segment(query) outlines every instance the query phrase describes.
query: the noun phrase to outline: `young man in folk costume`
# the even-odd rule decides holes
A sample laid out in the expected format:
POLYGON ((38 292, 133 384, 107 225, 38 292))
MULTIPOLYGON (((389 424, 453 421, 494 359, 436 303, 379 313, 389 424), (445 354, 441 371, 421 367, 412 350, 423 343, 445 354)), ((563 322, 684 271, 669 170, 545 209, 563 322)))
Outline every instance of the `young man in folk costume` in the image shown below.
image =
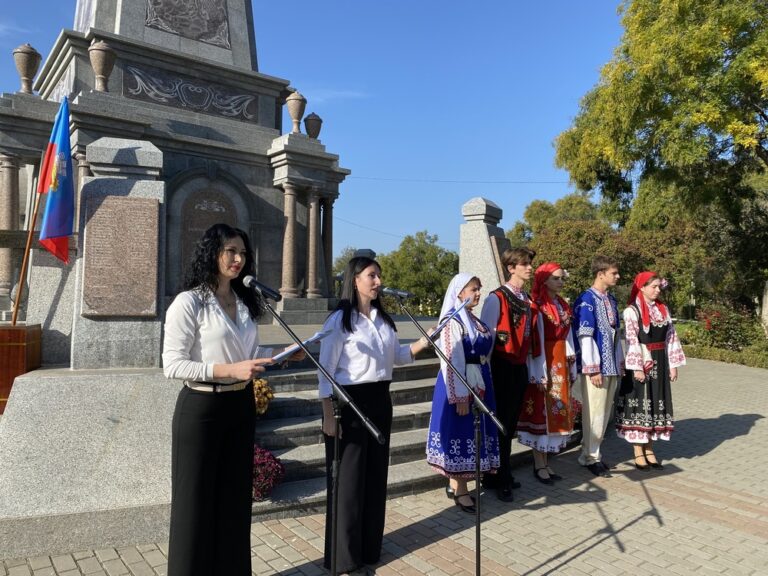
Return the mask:
POLYGON ((617 284, 620 277, 617 262, 613 259, 598 255, 593 259, 592 270, 595 279, 591 288, 583 292, 576 300, 573 307, 574 318, 572 324, 576 349, 577 367, 580 375, 579 382, 574 391, 574 397, 582 403, 582 447, 578 462, 596 476, 610 477, 609 467, 602 460, 600 450, 608 422, 612 420, 615 396, 619 379, 623 371, 624 358, 620 334, 620 318, 616 299, 608 291, 617 284))
POLYGON ((507 283, 490 293, 483 305, 481 319, 491 331, 494 338, 494 346, 491 358, 491 372, 497 407, 497 414, 508 434, 499 436, 500 464, 497 476, 485 474, 482 483, 489 488, 496 487, 499 500, 508 502, 513 500, 512 488, 520 486, 511 478, 510 467, 511 441, 516 429, 525 390, 529 384, 547 383, 546 368, 537 321, 537 314, 532 307, 530 297, 524 290, 525 283, 532 277, 534 251, 524 247, 505 251, 502 256, 502 263, 509 276, 507 283))

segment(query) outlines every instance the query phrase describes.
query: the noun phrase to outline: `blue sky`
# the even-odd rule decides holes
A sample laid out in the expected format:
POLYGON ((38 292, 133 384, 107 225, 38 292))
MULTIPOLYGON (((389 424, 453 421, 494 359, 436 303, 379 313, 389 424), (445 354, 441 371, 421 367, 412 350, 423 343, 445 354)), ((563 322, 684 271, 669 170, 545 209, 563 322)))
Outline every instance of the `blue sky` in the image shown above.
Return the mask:
MULTIPOLYGON (((488 198, 504 209, 501 227, 510 228, 533 199, 554 200, 570 192, 567 173, 555 169, 553 139, 571 124, 581 98, 598 80, 600 68, 609 60, 622 35, 616 0, 547 0, 536 2, 501 0, 469 2, 426 0, 293 0, 289 3, 253 0, 255 29, 260 72, 288 79, 308 100, 307 113, 316 112, 325 120, 320 138, 329 151, 340 155, 340 164, 353 172, 343 185, 335 207, 334 246, 336 254, 346 246, 367 247, 383 253, 396 249, 404 236, 422 230, 438 235, 440 246, 457 251, 462 204, 476 196, 488 198)), ((27 41, 46 57, 61 29, 73 27, 76 0, 28 0, 20 2, 3 1, 0 27, 0 92, 17 91, 18 81, 10 52, 27 41)))

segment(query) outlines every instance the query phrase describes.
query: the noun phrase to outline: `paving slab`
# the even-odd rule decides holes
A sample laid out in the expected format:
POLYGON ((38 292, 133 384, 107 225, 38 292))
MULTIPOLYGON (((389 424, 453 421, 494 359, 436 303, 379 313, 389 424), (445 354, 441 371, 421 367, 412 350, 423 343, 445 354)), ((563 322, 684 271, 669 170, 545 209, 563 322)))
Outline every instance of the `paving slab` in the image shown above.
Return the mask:
MULTIPOLYGON (((631 447, 610 432, 604 446, 606 459, 615 465, 612 478, 595 478, 577 463, 574 449, 552 459, 552 466, 565 478, 551 487, 539 484, 527 466, 515 472, 523 485, 512 504, 500 503, 491 492, 482 496, 481 559, 483 574, 511 576, 657 574, 663 575, 726 574, 753 576, 768 574, 768 461, 762 456, 768 441, 768 371, 700 360, 689 360, 674 388, 676 429, 670 442, 659 442, 655 450, 665 465, 662 471, 640 471, 631 466, 631 447)), ((445 496, 441 488, 389 500, 382 557, 375 573, 384 576, 475 574, 475 516, 460 512, 445 496)), ((253 523, 251 534, 253 574, 325 574, 322 564, 324 516, 316 513, 295 518, 273 519, 253 523)), ((71 555, 0 560, 0 574, 32 574, 51 567, 57 576, 115 573, 115 553, 104 551, 72 551, 71 555)), ((132 574, 162 575, 166 573, 167 543, 144 543, 116 550, 132 574)))

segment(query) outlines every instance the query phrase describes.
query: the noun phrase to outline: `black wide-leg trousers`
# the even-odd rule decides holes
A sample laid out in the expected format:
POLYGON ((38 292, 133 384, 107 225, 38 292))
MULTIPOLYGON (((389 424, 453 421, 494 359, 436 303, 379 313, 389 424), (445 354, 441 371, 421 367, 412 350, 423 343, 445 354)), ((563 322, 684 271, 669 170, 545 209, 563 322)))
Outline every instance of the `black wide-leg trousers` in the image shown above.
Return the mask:
POLYGON ((506 429, 507 435, 499 434, 500 466, 496 475, 488 474, 484 475, 484 485, 489 486, 495 486, 502 488, 510 481, 511 471, 511 451, 512 439, 516 429, 523 400, 528 381, 528 370, 526 364, 512 364, 502 359, 492 357, 491 364, 493 387, 496 400, 496 413, 499 419, 506 429))
MULTIPOLYGON (((368 417, 385 437, 385 444, 381 446, 347 405, 341 409, 341 425, 339 483, 337 559, 336 564, 339 573, 350 571, 364 564, 374 564, 379 561, 384 530, 390 436, 392 419, 392 406, 388 381, 344 386, 344 388, 363 413, 368 417)), ((327 501, 324 562, 327 569, 331 567, 332 512, 332 467, 334 455, 334 438, 326 436, 327 501)))
POLYGON ((168 576, 251 576, 250 535, 252 491, 253 446, 255 427, 255 409, 253 389, 250 385, 241 391, 214 393, 195 391, 184 386, 178 397, 172 423, 172 492, 168 576))

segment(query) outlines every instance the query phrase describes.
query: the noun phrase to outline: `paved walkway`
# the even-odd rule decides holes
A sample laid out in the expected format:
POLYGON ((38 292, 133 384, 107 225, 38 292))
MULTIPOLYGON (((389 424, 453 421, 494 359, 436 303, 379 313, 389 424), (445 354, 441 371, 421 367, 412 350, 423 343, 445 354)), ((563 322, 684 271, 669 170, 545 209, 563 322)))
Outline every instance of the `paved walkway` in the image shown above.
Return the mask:
MULTIPOLYGON (((666 466, 662 472, 643 472, 630 467, 630 447, 610 434, 605 446, 605 457, 616 464, 613 478, 594 478, 577 464, 575 450, 554 458, 554 468, 566 478, 551 488, 535 482, 529 469, 516 473, 523 483, 513 504, 503 504, 490 494, 483 498, 482 574, 494 575, 649 575, 726 574, 730 576, 768 574, 768 430, 768 371, 692 359, 675 385, 677 428, 670 443, 660 443, 657 449, 666 466)), ((440 490, 389 501, 383 555, 376 573, 380 575, 474 575, 474 518, 453 507, 440 490)), ((322 574, 323 516, 313 516, 255 523, 252 528, 253 574, 306 575, 322 574)), ((163 575, 166 568, 166 544, 160 543, 36 558, 0 561, 0 576, 41 575, 163 575)))

